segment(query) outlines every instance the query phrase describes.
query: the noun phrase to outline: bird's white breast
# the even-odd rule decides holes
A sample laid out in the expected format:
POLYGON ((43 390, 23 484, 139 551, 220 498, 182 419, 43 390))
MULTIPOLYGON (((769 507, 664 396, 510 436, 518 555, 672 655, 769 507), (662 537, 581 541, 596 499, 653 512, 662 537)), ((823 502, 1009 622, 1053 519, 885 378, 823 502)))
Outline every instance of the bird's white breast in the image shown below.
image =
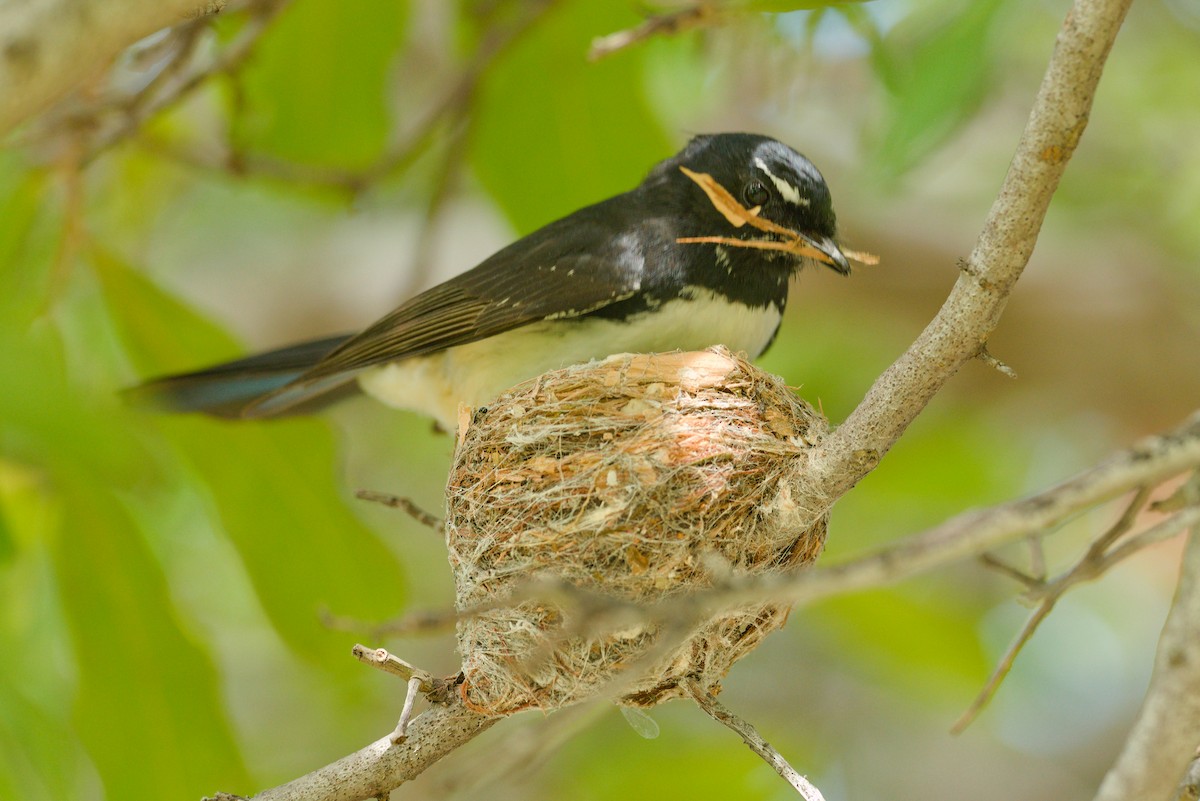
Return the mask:
POLYGON ((773 305, 755 308, 736 303, 703 288, 688 288, 685 299, 670 300, 653 310, 622 320, 597 318, 536 322, 502 334, 426 356, 410 358, 366 370, 358 376, 359 384, 366 393, 394 407, 417 411, 434 417, 445 430, 454 431, 459 403, 478 408, 512 386, 550 370, 623 352, 651 352, 699 350, 718 343, 756 358, 767 346, 781 321, 780 311, 773 305))

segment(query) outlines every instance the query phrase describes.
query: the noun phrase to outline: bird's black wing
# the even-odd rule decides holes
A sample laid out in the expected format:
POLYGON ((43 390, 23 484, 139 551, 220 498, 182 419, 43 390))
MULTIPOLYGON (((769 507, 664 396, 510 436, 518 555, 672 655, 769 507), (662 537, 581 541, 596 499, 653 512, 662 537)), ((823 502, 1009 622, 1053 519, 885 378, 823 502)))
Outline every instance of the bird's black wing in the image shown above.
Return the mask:
POLYGON ((620 229, 596 219, 598 207, 590 207, 544 228, 494 254, 474 269, 420 294, 333 350, 305 373, 247 407, 244 413, 250 416, 271 415, 343 383, 365 368, 473 342, 541 320, 576 317, 630 297, 640 288, 650 238, 655 238, 654 225, 620 229))

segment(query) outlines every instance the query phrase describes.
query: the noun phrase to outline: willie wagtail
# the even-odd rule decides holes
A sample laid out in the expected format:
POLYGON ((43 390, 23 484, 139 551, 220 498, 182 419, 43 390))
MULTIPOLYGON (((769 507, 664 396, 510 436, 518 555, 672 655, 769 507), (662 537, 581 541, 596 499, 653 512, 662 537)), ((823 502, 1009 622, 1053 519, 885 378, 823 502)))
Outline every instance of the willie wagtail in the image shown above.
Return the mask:
POLYGON ((387 404, 431 415, 447 430, 453 430, 459 403, 480 407, 510 386, 552 369, 617 353, 701 349, 718 343, 756 358, 772 343, 784 311, 790 278, 807 262, 822 263, 846 275, 849 261, 835 242, 835 219, 828 186, 811 161, 768 136, 731 133, 694 137, 680 153, 658 164, 636 188, 568 215, 507 246, 468 271, 412 298, 360 333, 311 341, 188 373, 155 379, 134 390, 135 397, 175 411, 200 411, 227 417, 260 417, 280 414, 352 382, 387 404))

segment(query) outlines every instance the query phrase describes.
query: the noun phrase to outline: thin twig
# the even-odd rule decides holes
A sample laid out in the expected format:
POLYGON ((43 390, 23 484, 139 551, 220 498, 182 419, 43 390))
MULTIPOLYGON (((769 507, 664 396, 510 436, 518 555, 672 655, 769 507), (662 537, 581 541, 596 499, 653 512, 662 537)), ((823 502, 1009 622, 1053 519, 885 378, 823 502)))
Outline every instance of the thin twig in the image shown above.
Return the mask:
POLYGON ((1200 523, 1193 528, 1183 554, 1179 583, 1157 646, 1153 674, 1139 715, 1118 757, 1104 779, 1094 801, 1126 801, 1130 799, 1168 799, 1178 789, 1180 778, 1200 741, 1200 639, 1195 635, 1200 628, 1200 523))
POLYGON ((124 105, 122 123, 102 132, 89 142, 83 161, 85 165, 123 140, 133 137, 150 118, 162 111, 177 104, 214 76, 235 74, 245 64, 277 15, 287 6, 289 0, 260 0, 251 6, 250 18, 234 40, 220 51, 219 55, 209 64, 196 68, 185 74, 176 77, 173 70, 167 77, 175 80, 153 81, 124 105))
POLYGON ((406 681, 417 680, 419 690, 426 693, 433 692, 435 688, 435 679, 431 674, 412 665, 381 648, 371 648, 357 643, 352 649, 352 655, 360 661, 391 675, 398 676, 406 681))
POLYGON ((440 535, 445 533, 444 521, 423 509, 410 499, 405 497, 369 490, 360 490, 355 493, 355 497, 359 499, 377 503, 403 511, 420 524, 440 535))
POLYGON ((1006 377, 1012 379, 1017 379, 1018 375, 1013 368, 990 353, 985 343, 980 349, 977 357, 985 364, 1006 377))
POLYGON ((711 0, 702 0, 676 11, 648 16, 643 22, 632 28, 619 31, 594 39, 588 53, 589 60, 596 61, 629 47, 657 36, 671 36, 693 29, 715 25, 725 18, 711 0))
MULTIPOLYGON (((1064 594, 1075 585, 1098 578, 1114 566, 1146 547, 1178 535, 1200 520, 1200 509, 1185 510, 1133 537, 1111 552, 1099 552, 1095 546, 1107 540, 1111 544, 1113 532, 1122 527, 1121 523, 1128 517, 1129 511, 1144 505, 1145 493, 1139 494, 1140 500, 1130 504, 1122 520, 1094 543, 1088 551, 1069 571, 1036 591, 1040 598, 1038 605, 1007 649, 984 687, 951 728, 952 733, 959 734, 969 726, 990 701, 1011 669, 1019 653, 1064 594)), ((1132 524, 1130 518, 1124 528, 1132 524)))
POLYGON ((979 558, 984 565, 1022 584, 1028 589, 1032 590, 1041 587, 1044 583, 1044 577, 1038 577, 1013 566, 991 553, 982 553, 979 558))
POLYGON ((702 688, 692 682, 685 687, 699 708, 715 720, 729 728, 740 736, 746 745, 766 762, 807 801, 825 801, 819 790, 789 764, 784 757, 765 740, 750 723, 739 717, 728 709, 702 688))
POLYGON ((420 611, 406 615, 399 621, 368 621, 348 616, 332 614, 328 609, 321 609, 319 615, 321 624, 332 630, 350 632, 364 632, 376 639, 388 636, 410 636, 440 634, 453 629, 459 618, 455 611, 420 611))
POLYGON ((393 744, 402 743, 407 737, 407 731, 416 698, 420 691, 421 679, 414 676, 408 681, 406 695, 402 710, 395 728, 388 736, 393 744))
POLYGON ((1029 552, 1030 567, 1029 576, 1039 582, 1044 583, 1048 576, 1048 572, 1042 536, 1035 535, 1027 538, 1027 545, 1029 552))
POLYGON ((1086 562, 1100 559, 1112 544, 1125 534, 1130 531, 1151 496, 1151 487, 1139 487, 1121 515, 1107 531, 1090 545, 1082 561, 1086 562))

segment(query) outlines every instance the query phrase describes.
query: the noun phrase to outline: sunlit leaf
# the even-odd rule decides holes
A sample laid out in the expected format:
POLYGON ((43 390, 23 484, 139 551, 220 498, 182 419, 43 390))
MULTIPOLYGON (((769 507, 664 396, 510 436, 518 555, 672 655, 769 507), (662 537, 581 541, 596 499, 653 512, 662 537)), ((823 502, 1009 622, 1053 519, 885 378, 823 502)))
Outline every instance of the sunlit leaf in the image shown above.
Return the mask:
POLYGON ((0 538, 5 539, 0 554, 0 652, 10 657, 0 660, 0 797, 51 801, 80 797, 83 762, 87 759, 70 725, 71 702, 74 696, 74 658, 66 642, 57 585, 48 566, 48 548, 58 528, 57 509, 42 470, 0 459, 0 538))
POLYGON ((586 57, 592 38, 639 22, 624 3, 594 3, 587 0, 575 0, 557 5, 489 71, 480 90, 471 155, 476 174, 518 230, 523 233, 588 204, 633 187, 655 162, 667 156, 671 150, 646 99, 639 52, 590 64, 586 57))
POLYGON ((23 327, 45 307, 48 269, 53 251, 57 245, 59 230, 47 230, 47 224, 57 218, 56 210, 44 200, 46 177, 39 171, 30 171, 0 189, 0 302, 0 311, 6 324, 14 329, 23 327))
POLYGON ((283 13, 257 47, 252 62, 242 77, 244 96, 238 115, 238 135, 244 144, 286 158, 341 167, 364 166, 379 155, 387 141, 392 123, 388 99, 392 63, 403 37, 408 10, 407 2, 378 3, 367 0, 299 0, 283 13))
MULTIPOLYGON (((335 443, 327 425, 318 419, 235 423, 198 418, 155 418, 147 413, 144 420, 167 436, 207 489, 222 527, 236 548, 268 616, 289 643, 310 655, 344 638, 321 625, 321 609, 368 618, 388 617, 400 607, 405 583, 395 559, 379 539, 355 518, 337 481, 335 443)), ((151 373, 177 365, 190 347, 198 354, 223 349, 229 338, 116 258, 98 254, 95 262, 104 292, 130 354, 151 373)))
POLYGON ((965 3, 943 3, 910 28, 896 32, 874 51, 875 69, 891 93, 889 120, 878 139, 876 157, 882 169, 889 175, 898 175, 910 169, 954 134, 977 110, 990 84, 993 62, 991 34, 1003 4, 1000 0, 972 0, 965 3))
POLYGON ((802 10, 815 10, 861 2, 866 0, 730 0, 728 6, 735 9, 756 12, 783 13, 802 10))
POLYGON ((78 662, 79 689, 75 706, 75 724, 110 798, 195 798, 218 787, 246 787, 246 774, 237 753, 210 658, 180 626, 162 574, 132 520, 111 495, 95 487, 94 479, 65 471, 58 476, 64 500, 63 524, 54 552, 56 572, 78 662))

